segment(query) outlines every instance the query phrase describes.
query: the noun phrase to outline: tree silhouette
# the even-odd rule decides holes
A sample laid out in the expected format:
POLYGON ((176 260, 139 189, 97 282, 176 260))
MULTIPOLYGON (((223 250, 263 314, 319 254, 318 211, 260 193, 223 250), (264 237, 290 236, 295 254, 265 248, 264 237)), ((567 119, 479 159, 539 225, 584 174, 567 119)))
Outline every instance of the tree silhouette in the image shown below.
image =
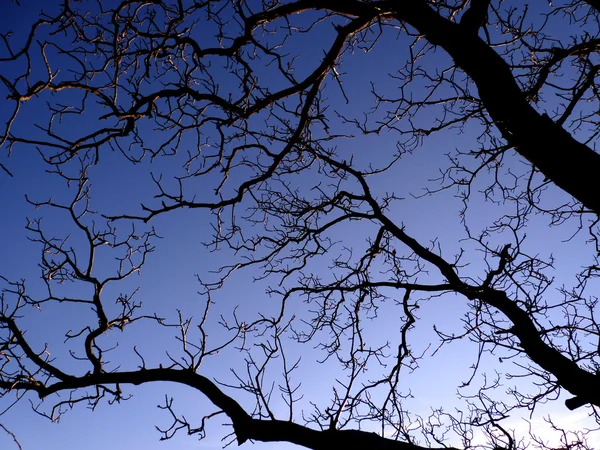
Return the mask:
MULTIPOLYGON (((12 156, 25 152, 41 160, 53 187, 48 199, 26 197, 28 202, 61 225, 36 217, 27 221, 28 237, 42 249, 39 264, 45 292, 27 288, 37 277, 2 278, 0 389, 9 402, 36 394, 44 401, 33 407, 53 420, 79 404, 124 401, 136 385, 167 380, 200 391, 214 406, 196 423, 181 416, 168 396, 162 407, 174 421, 160 432, 165 440, 180 431, 205 436, 207 423, 225 417, 236 443, 285 441, 308 448, 524 448, 528 445, 551 446, 532 430, 528 439, 506 427, 507 420, 567 394, 565 405, 570 410, 584 407, 600 425, 600 333, 594 292, 599 271, 600 157, 594 148, 598 132, 598 65, 600 2, 579 0, 530 6, 505 0, 313 1, 116 0, 111 2, 67 0, 47 8, 29 28, 2 34, 0 77, 5 91, 2 176, 19 178, 12 156), (143 306, 132 276, 141 273, 170 224, 180 220, 201 222, 196 237, 214 257, 213 272, 198 273, 203 305, 186 310, 175 298, 159 311, 143 306), (410 377, 439 352, 451 353, 468 341, 475 350, 451 413, 433 404, 429 418, 411 412, 410 377), (409 224, 412 212, 441 205, 454 195, 461 200, 451 216, 463 226, 459 234, 448 233, 443 212, 428 238, 409 224), (65 336, 58 351, 41 336, 29 337, 24 324, 36 308, 49 315, 65 310, 62 320, 50 320, 45 326, 65 336), (441 174, 436 180, 396 192, 394 185, 426 160, 441 174), (223 312, 219 295, 245 273, 254 278, 254 288, 223 312), (145 347, 135 324, 175 336, 176 343, 154 351, 145 347), (563 239, 573 248, 572 274, 555 274, 553 253, 563 239), (332 375, 325 388, 312 386, 297 375, 316 370, 332 375), (434 323, 429 342, 417 342, 413 336, 421 320, 434 323), (448 159, 415 159, 443 140, 448 159), (439 317, 430 304, 456 304, 456 317, 439 317), (153 187, 136 189, 137 169, 152 174, 153 187), (123 183, 122 198, 90 194, 123 183), (210 368, 211 363, 233 368, 228 374, 210 368), (328 394, 310 399, 311 389, 328 394), (548 226, 562 233, 556 241, 548 226)), ((588 448, 594 431, 562 429, 551 423, 562 435, 562 448, 588 448)))

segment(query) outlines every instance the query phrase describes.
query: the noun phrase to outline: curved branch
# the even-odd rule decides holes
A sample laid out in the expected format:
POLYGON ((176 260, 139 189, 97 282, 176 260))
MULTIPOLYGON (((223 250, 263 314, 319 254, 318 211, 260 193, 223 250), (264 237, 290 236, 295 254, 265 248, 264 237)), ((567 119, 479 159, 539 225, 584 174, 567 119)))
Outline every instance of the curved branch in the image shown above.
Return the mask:
MULTIPOLYGON (((173 382, 188 386, 202 392, 213 404, 219 408, 231 419, 239 446, 250 439, 266 442, 274 442, 285 441, 316 450, 324 450, 334 448, 342 448, 350 450, 363 450, 367 448, 375 448, 383 450, 424 450, 428 448, 413 444, 384 438, 374 433, 360 430, 327 430, 319 431, 288 421, 254 419, 242 408, 240 404, 223 392, 214 382, 203 376, 188 370, 178 370, 167 368, 157 368, 128 372, 100 373, 60 382, 38 390, 41 398, 61 391, 108 384, 129 384, 138 385, 154 382, 173 382)), ((0 387, 7 388, 11 387, 0 382, 0 387)), ((449 450, 453 448, 444 447, 449 450)))

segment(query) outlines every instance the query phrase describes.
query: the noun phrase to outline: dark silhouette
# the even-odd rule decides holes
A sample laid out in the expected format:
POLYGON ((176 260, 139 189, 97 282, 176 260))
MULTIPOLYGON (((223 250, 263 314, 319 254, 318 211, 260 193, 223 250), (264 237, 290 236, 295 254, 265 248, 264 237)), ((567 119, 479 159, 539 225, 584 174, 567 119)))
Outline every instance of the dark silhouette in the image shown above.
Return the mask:
MULTIPOLYGON (((600 211, 600 155, 594 150, 598 134, 599 2, 578 0, 557 4, 478 0, 334 0, 258 1, 168 0, 103 2, 67 0, 47 7, 27 32, 3 33, 0 74, 5 96, 1 145, 10 153, 36 150, 52 178, 64 180, 68 189, 47 200, 27 198, 37 208, 59 214, 70 231, 47 231, 39 217, 28 220, 27 231, 41 249, 40 265, 47 296, 30 294, 25 281, 4 278, 0 319, 0 388, 5 397, 33 392, 47 401, 35 409, 53 419, 79 403, 95 406, 100 400, 121 401, 131 386, 167 380, 201 391, 216 408, 192 425, 167 400, 163 408, 172 413, 173 423, 161 432, 166 440, 180 430, 204 436, 206 420, 227 416, 236 443, 285 441, 313 449, 410 449, 475 446, 471 433, 484 433, 487 448, 521 449, 529 443, 502 423, 567 393, 566 409, 586 408, 600 424, 600 338, 595 281, 600 273, 598 215, 600 211), (172 318, 143 308, 132 290, 115 298, 104 289, 137 275, 159 242, 157 219, 194 220, 190 209, 211 214, 212 229, 197 228, 205 248, 230 259, 213 274, 198 273, 204 304, 191 318, 173 301, 172 318), (421 202, 451 192, 462 197, 464 230, 455 253, 444 251, 440 241, 424 241, 398 218, 404 202, 372 180, 391 178, 437 135, 469 139, 470 147, 451 144, 439 180, 411 191, 421 202), (400 381, 436 348, 455 345, 463 339, 479 347, 471 375, 459 389, 460 412, 434 409, 430 417, 416 417, 405 407, 409 394, 400 381), (154 191, 144 190, 136 207, 121 199, 95 205, 89 181, 107 182, 94 172, 112 164, 119 152, 123 171, 142 167, 153 173, 154 191), (86 310, 85 321, 64 330, 67 358, 51 356, 44 343, 30 337, 21 326, 31 306, 86 310), (550 225, 563 227, 588 243, 568 284, 553 286, 552 241, 543 253, 530 253, 529 240, 550 225), (457 304, 463 332, 444 332, 437 322, 431 349, 416 352, 410 334, 425 314, 417 311, 439 296, 457 304), (227 279, 246 269, 262 287, 248 296, 255 310, 214 317, 209 312, 227 279), (309 361, 345 375, 332 384, 329 402, 304 402, 298 371, 309 361), (170 347, 151 354, 136 347, 132 325, 138 321, 177 335, 178 353, 170 347), (348 151, 349 142, 388 142, 391 134, 398 143, 394 154, 348 151), (230 378, 216 379, 203 372, 206 359, 240 362, 230 378), (497 205, 497 215, 475 230, 468 221, 481 200, 497 205), (399 323, 384 339, 368 338, 394 304, 399 323), (531 387, 507 394, 501 380, 524 379, 531 387), (382 53, 395 71, 382 83, 378 69, 382 53), (351 89, 371 84, 370 104, 351 89), (102 258, 108 251, 117 263, 109 276, 102 258), (127 363, 112 363, 106 356, 123 350, 127 363), (357 57, 364 72, 345 69, 357 57), (124 346, 113 349, 122 331, 124 346), (475 395, 465 390, 480 382, 475 395)), ((587 448, 584 439, 594 431, 564 430, 563 448, 587 448)), ((17 176, 6 153, 0 160, 3 177, 17 176)))

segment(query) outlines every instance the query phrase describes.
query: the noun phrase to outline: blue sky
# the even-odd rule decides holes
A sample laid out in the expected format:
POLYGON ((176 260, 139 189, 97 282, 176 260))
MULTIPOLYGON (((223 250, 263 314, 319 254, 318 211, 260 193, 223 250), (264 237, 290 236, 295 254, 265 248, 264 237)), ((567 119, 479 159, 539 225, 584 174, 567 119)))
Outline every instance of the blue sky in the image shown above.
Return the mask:
MULTIPOLYGON (((17 435, 24 449, 85 448, 91 450, 110 448, 157 450, 222 448, 221 438, 229 432, 215 420, 206 439, 199 441, 182 433, 167 442, 159 442, 160 435, 153 427, 168 424, 169 414, 155 407, 168 395, 187 418, 199 420, 211 407, 201 394, 176 385, 163 383, 127 389, 134 398, 117 405, 102 404, 93 412, 81 406, 65 414, 57 425, 33 413, 26 398, 0 417, 0 422, 17 435)), ((150 223, 161 237, 155 240, 156 249, 140 273, 106 292, 108 298, 139 287, 145 310, 174 319, 176 307, 195 319, 201 315, 204 301, 195 275, 205 278, 216 277, 210 272, 236 257, 228 249, 212 252, 201 244, 212 233, 210 213, 186 210, 158 217, 150 223)), ((394 192, 403 199, 395 204, 389 215, 423 243, 438 239, 446 254, 451 255, 465 247, 474 265, 465 269, 464 275, 481 275, 481 258, 473 244, 462 240, 465 236, 458 212, 462 203, 452 189, 427 198, 413 198, 426 186, 436 188, 440 169, 447 165, 446 153, 474 145, 476 130, 468 127, 461 133, 443 132, 424 139, 421 146, 398 162, 391 173, 372 178, 371 185, 375 193, 394 192)), ((38 264, 40 249, 25 231, 26 218, 44 217, 44 223, 57 234, 72 234, 77 245, 77 233, 61 214, 43 209, 37 211, 23 199, 26 192, 33 200, 66 199, 72 194, 57 177, 48 176, 34 148, 16 147, 10 158, 3 152, 0 159, 15 175, 14 179, 0 173, 0 211, 7 211, 0 224, 0 255, 0 274, 11 279, 29 278, 31 293, 42 293, 38 264)), ((424 303, 419 311, 420 320, 411 332, 413 351, 427 355, 420 369, 403 377, 403 390, 414 395, 405 405, 413 413, 427 415, 433 407, 452 409, 459 406, 455 387, 470 376, 469 366, 476 356, 477 346, 465 340, 435 353, 434 323, 447 332, 460 332, 467 302, 450 295, 424 303)), ((156 205, 151 174, 181 171, 179 159, 160 158, 134 166, 125 162, 119 153, 104 148, 99 165, 90 168, 93 207, 108 215, 138 209, 141 202, 156 205)), ((344 87, 352 102, 346 106, 341 92, 334 82, 328 79, 326 91, 332 107, 358 117, 372 102, 369 79, 391 93, 397 89, 388 74, 396 70, 396 34, 389 30, 371 52, 344 56, 344 87)), ((220 314, 229 317, 235 305, 240 317, 254 317, 259 310, 271 312, 278 308, 278 298, 265 294, 272 282, 252 280, 261 273, 252 269, 237 273, 214 296, 215 305, 211 312, 209 332, 214 343, 226 338, 218 324, 220 314)), ((32 308, 22 320, 30 339, 40 345, 50 342, 52 354, 64 359, 66 366, 79 371, 81 367, 69 360, 63 341, 64 333, 91 318, 83 308, 56 309, 50 306, 40 312, 32 308)), ((535 218, 526 245, 529 252, 556 256, 555 275, 560 286, 562 275, 587 260, 583 236, 567 243, 572 227, 548 228, 545 219, 535 218)), ((177 343, 171 331, 142 324, 121 335, 105 337, 121 343, 114 356, 115 364, 136 366, 133 344, 157 365, 168 351, 176 351, 177 343)), ((290 355, 303 358, 296 380, 303 382, 304 406, 327 399, 340 374, 329 364, 318 365, 319 353, 289 343, 290 355)), ((339 158, 383 164, 395 154, 398 134, 385 131, 380 134, 338 140, 339 158)), ((401 311, 391 302, 381 306, 379 318, 365 332, 374 343, 398 338, 401 311)), ((236 382, 229 367, 245 368, 240 353, 230 350, 207 361, 201 372, 229 383, 236 382)), ((21 7, 10 4, 0 19, 0 29, 26 30, 35 9, 48 2, 32 1, 21 7)), ((363 236, 370 226, 355 222, 333 230, 332 237, 339 242, 334 251, 353 244, 358 252, 367 248, 363 236)), ((470 228, 477 230, 511 206, 485 205, 481 196, 474 196, 467 218, 470 228)), ((21 120, 15 130, 26 134, 37 117, 39 104, 24 107, 31 120, 21 120)), ((200 180, 195 186, 197 197, 210 197, 213 180, 200 180)), ((287 444, 246 443, 244 447, 258 450, 294 448, 287 444)), ((109 254, 101 256, 97 269, 103 274, 115 270, 109 254)), ((290 43, 293 50, 329 38, 325 31, 313 39, 290 43)), ((300 188, 312 187, 318 176, 310 173, 297 181, 300 188)), ((312 269, 328 275, 327 258, 313 262, 312 269)), ((523 162, 514 156, 506 160, 507 167, 524 170, 523 162)), ((558 401, 546 410, 558 418, 564 410, 558 401)), ((0 448, 11 448, 11 437, 0 432, 0 448)), ((288 313, 303 316, 303 304, 297 300, 288 313)), ((233 397, 250 406, 251 400, 234 392, 233 397)), ((86 123, 80 122, 81 129, 74 127, 67 131, 75 135, 85 129, 86 123)), ((276 411, 285 415, 285 404, 276 400, 276 411)), ((127 222, 117 222, 118 227, 130 227, 127 222)), ((445 57, 439 51, 432 59, 445 57)), ((523 426, 517 418, 514 427, 523 426)), ((496 356, 486 359, 491 365, 496 356)))

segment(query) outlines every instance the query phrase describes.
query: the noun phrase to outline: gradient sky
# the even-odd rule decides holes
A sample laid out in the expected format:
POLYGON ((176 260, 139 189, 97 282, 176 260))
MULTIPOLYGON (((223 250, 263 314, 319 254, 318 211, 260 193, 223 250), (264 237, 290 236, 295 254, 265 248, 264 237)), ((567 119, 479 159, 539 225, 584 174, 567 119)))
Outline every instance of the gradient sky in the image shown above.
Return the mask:
MULTIPOLYGON (((153 428, 170 424, 168 414, 155 407, 167 396, 174 398, 179 411, 185 412, 186 417, 200 419, 211 407, 202 395, 187 388, 165 383, 127 388, 134 398, 116 405, 102 404, 93 412, 80 405, 55 424, 33 412, 26 397, 0 417, 0 423, 15 433, 25 450, 85 449, 90 450, 112 449, 177 450, 222 448, 221 438, 230 431, 214 423, 207 438, 199 441, 182 433, 167 442, 159 442, 160 434, 153 428)), ((157 218, 152 224, 162 238, 139 276, 116 288, 114 294, 139 284, 146 309, 172 315, 175 307, 197 316, 202 304, 195 274, 206 274, 231 258, 227 251, 211 253, 201 245, 202 237, 211 233, 209 214, 199 211, 179 211, 157 218)), ((458 213, 462 202, 452 190, 430 197, 415 199, 425 186, 436 187, 435 179, 447 162, 445 154, 472 144, 476 134, 468 126, 464 133, 440 133, 423 140, 422 146, 395 166, 393 172, 374 179, 372 186, 376 193, 393 192, 404 199, 389 214, 415 237, 425 242, 438 238, 448 256, 462 248, 474 249, 459 239, 465 237, 458 213)), ((33 292, 40 288, 38 263, 40 248, 29 240, 24 228, 27 218, 43 216, 49 227, 59 234, 66 225, 56 213, 35 210, 23 200, 26 192, 32 199, 45 200, 49 195, 68 196, 62 182, 44 173, 45 168, 32 148, 17 147, 9 159, 3 149, 0 157, 15 175, 13 179, 0 172, 0 211, 5 211, 0 223, 0 274, 11 279, 29 278, 33 292)), ((422 367, 404 381, 415 397, 406 403, 412 412, 428 415, 430 408, 444 406, 448 411, 457 406, 456 386, 468 376, 478 348, 472 343, 461 341, 420 362, 422 367)), ((117 214, 138 203, 140 198, 150 199, 153 186, 149 174, 157 168, 147 161, 135 167, 124 164, 121 155, 106 151, 101 164, 90 169, 95 205, 102 213, 117 214)), ((371 104, 369 79, 385 89, 395 88, 387 74, 397 69, 393 56, 405 46, 396 46, 396 35, 389 30, 369 54, 358 52, 344 60, 344 85, 352 101, 345 106, 340 92, 332 81, 326 90, 333 106, 360 112, 371 104)), ((583 236, 566 243, 573 228, 549 228, 541 218, 538 225, 534 222, 526 245, 531 252, 555 256, 556 286, 562 283, 562 274, 579 267, 586 260, 583 236)), ((466 310, 465 301, 452 296, 444 296, 423 306, 419 313, 421 319, 411 332, 414 350, 432 354, 433 324, 437 323, 446 331, 461 331, 460 319, 466 310)), ((239 305, 240 314, 252 314, 258 307, 270 308, 273 300, 264 294, 269 282, 253 282, 253 271, 239 273, 215 295, 216 307, 213 319, 239 305)), ((31 341, 52 343, 51 351, 60 358, 64 332, 85 313, 73 308, 60 312, 50 308, 41 313, 33 310, 23 321, 31 341)), ((359 137, 340 141, 338 149, 342 159, 352 154, 356 160, 384 161, 396 151, 397 134, 385 132, 378 136, 359 137)), ((142 325, 121 341, 123 353, 115 355, 128 365, 134 343, 157 359, 176 344, 170 331, 142 325)), ((306 363, 297 374, 309 398, 329 397, 333 375, 310 359, 318 357, 307 349, 291 348, 306 363)), ((18 34, 26 30, 36 10, 51 3, 43 0, 22 0, 22 7, 5 0, 6 5, 0 19, 0 30, 14 30, 18 34)), ((472 229, 484 226, 491 216, 500 215, 499 205, 484 204, 480 196, 473 199, 468 219, 472 229)), ((533 418, 534 429, 543 429, 541 416, 550 414, 569 423, 583 423, 585 412, 567 413, 561 402, 555 402, 533 418)), ((387 331, 398 334, 400 312, 387 304, 372 338, 385 340, 387 331)), ((211 376, 231 382, 230 362, 224 355, 208 362, 206 370, 211 376)), ((361 248, 366 244, 359 238, 362 223, 337 229, 335 238, 361 248)), ((247 443, 243 447, 257 450, 297 448, 288 444, 247 443)), ((11 449, 11 438, 0 431, 0 449, 11 449)), ((517 169, 524 164, 516 157, 506 162, 517 169)), ((523 431, 524 421, 515 417, 510 423, 523 431)), ((0 408, 7 408, 12 400, 3 398, 0 408)), ((28 123, 21 120, 18 130, 27 130, 28 123)), ((307 185, 315 181, 305 176, 300 183, 307 185)), ((31 122, 35 121, 36 110, 30 109, 31 122)), ((464 273, 481 273, 477 266, 464 273)), ((0 99, 5 97, 4 87, 0 87, 0 99)), ((215 326, 213 333, 219 338, 219 329, 215 326)), ((232 397, 245 401, 237 392, 232 397)))

